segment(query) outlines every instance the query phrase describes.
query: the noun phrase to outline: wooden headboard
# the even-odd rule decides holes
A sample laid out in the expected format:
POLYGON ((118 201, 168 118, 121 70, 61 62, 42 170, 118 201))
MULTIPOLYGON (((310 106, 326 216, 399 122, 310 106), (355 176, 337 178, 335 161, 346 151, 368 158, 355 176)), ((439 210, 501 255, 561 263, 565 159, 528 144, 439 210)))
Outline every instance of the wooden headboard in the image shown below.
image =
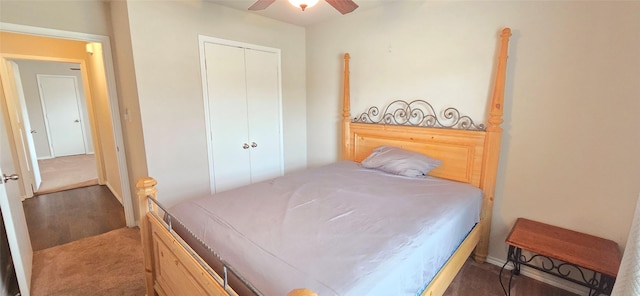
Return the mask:
MULTIPOLYGON (((383 119, 373 123, 369 121, 363 123, 351 118, 350 107, 349 54, 345 54, 344 59, 343 124, 343 141, 342 158, 346 160, 361 161, 377 147, 383 145, 392 145, 424 154, 443 161, 441 165, 429 173, 433 176, 468 183, 483 190, 483 203, 481 218, 482 235, 474 253, 476 261, 484 261, 488 253, 491 220, 502 132, 501 126, 502 121, 508 44, 511 31, 508 27, 502 30, 498 56, 496 64, 493 95, 491 99, 490 115, 486 127, 482 125, 468 124, 465 120, 459 127, 456 122, 450 126, 440 124, 436 114, 424 116, 423 112, 417 115, 427 118, 414 125, 407 120, 399 122, 400 125, 388 123, 399 123, 392 120, 384 120, 385 114, 379 114, 383 119)), ((408 117, 413 115, 410 103, 403 103, 404 105, 399 112, 408 117)), ((390 118, 396 113, 392 111, 390 118)))
POLYGON ((432 176, 468 183, 480 188, 480 183, 482 168, 482 160, 485 137, 485 132, 464 131, 428 128, 386 125, 378 126, 370 124, 363 124, 353 123, 350 128, 352 148, 352 153, 348 159, 360 162, 370 154, 373 149, 382 145, 390 145, 400 147, 404 149, 421 153, 443 161, 441 165, 428 174, 432 176))

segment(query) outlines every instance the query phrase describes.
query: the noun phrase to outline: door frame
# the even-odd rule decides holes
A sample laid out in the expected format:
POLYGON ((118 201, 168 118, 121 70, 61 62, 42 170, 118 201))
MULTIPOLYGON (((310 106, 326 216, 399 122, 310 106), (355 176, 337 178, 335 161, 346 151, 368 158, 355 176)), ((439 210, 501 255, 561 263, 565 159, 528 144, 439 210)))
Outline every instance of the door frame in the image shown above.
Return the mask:
POLYGON ((54 152, 52 139, 51 136, 49 119, 47 115, 47 109, 44 96, 44 92, 42 87, 41 80, 42 78, 51 77, 60 77, 69 78, 73 79, 74 83, 75 90, 76 96, 76 108, 78 112, 78 116, 81 123, 81 129, 84 151, 85 154, 87 154, 89 150, 88 143, 83 115, 83 106, 80 102, 81 97, 79 88, 77 78, 76 76, 66 75, 42 74, 37 74, 36 78, 38 85, 40 100, 41 105, 43 114, 45 118, 44 122, 45 124, 45 129, 49 146, 49 150, 51 157, 57 157, 54 152))
MULTIPOLYGON (((112 52, 110 40, 108 36, 69 31, 22 25, 0 22, 0 31, 22 34, 26 34, 61 39, 66 39, 90 42, 101 43, 103 51, 103 58, 107 88, 106 88, 112 119, 114 138, 116 146, 116 153, 121 183, 123 204, 125 215, 126 225, 129 227, 137 226, 134 215, 134 211, 124 146, 123 132, 116 89, 116 83, 112 52)), ((6 63, 6 57, 1 57, 0 63, 6 63)), ((87 77, 85 73, 83 73, 83 77, 87 77)), ((81 66, 82 70, 86 68, 81 66)), ((7 98, 8 101, 13 98, 7 98)))

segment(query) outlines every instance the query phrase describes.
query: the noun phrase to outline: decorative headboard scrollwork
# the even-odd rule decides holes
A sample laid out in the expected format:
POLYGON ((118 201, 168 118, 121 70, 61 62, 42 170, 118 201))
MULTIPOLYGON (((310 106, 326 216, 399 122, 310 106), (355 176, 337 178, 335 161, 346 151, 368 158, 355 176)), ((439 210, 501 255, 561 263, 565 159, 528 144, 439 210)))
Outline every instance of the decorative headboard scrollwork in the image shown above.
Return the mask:
POLYGON ((402 125, 441 128, 448 128, 470 130, 485 130, 486 126, 483 124, 477 124, 468 116, 460 114, 459 110, 451 107, 444 110, 440 117, 431 104, 423 100, 416 100, 409 102, 401 100, 396 100, 389 104, 381 114, 379 108, 375 106, 371 107, 365 112, 354 118, 353 122, 381 124, 402 125))

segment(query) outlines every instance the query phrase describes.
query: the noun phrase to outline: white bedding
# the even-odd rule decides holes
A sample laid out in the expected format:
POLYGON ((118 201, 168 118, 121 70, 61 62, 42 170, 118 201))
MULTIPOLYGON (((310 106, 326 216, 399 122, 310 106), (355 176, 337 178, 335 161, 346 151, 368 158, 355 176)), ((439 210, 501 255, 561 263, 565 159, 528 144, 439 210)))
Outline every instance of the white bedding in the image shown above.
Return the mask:
POLYGON ((344 161, 217 194, 212 196, 188 201, 173 207, 169 212, 184 224, 200 239, 210 246, 265 295, 285 295, 294 288, 309 288, 322 296, 337 295, 415 295, 421 292, 479 219, 482 200, 480 190, 470 185, 430 177, 420 178, 401 177, 361 167, 358 163, 344 161))

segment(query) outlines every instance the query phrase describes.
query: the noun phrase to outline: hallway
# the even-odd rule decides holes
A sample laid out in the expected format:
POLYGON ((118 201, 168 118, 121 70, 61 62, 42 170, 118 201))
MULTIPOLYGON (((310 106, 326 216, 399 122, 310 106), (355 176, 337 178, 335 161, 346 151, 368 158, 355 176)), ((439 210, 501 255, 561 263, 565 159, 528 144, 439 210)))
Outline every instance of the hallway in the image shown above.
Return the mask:
POLYGON ((26 219, 33 250, 37 251, 83 238, 100 234, 126 226, 123 207, 106 186, 91 186, 41 195, 25 200, 23 204, 26 219))

